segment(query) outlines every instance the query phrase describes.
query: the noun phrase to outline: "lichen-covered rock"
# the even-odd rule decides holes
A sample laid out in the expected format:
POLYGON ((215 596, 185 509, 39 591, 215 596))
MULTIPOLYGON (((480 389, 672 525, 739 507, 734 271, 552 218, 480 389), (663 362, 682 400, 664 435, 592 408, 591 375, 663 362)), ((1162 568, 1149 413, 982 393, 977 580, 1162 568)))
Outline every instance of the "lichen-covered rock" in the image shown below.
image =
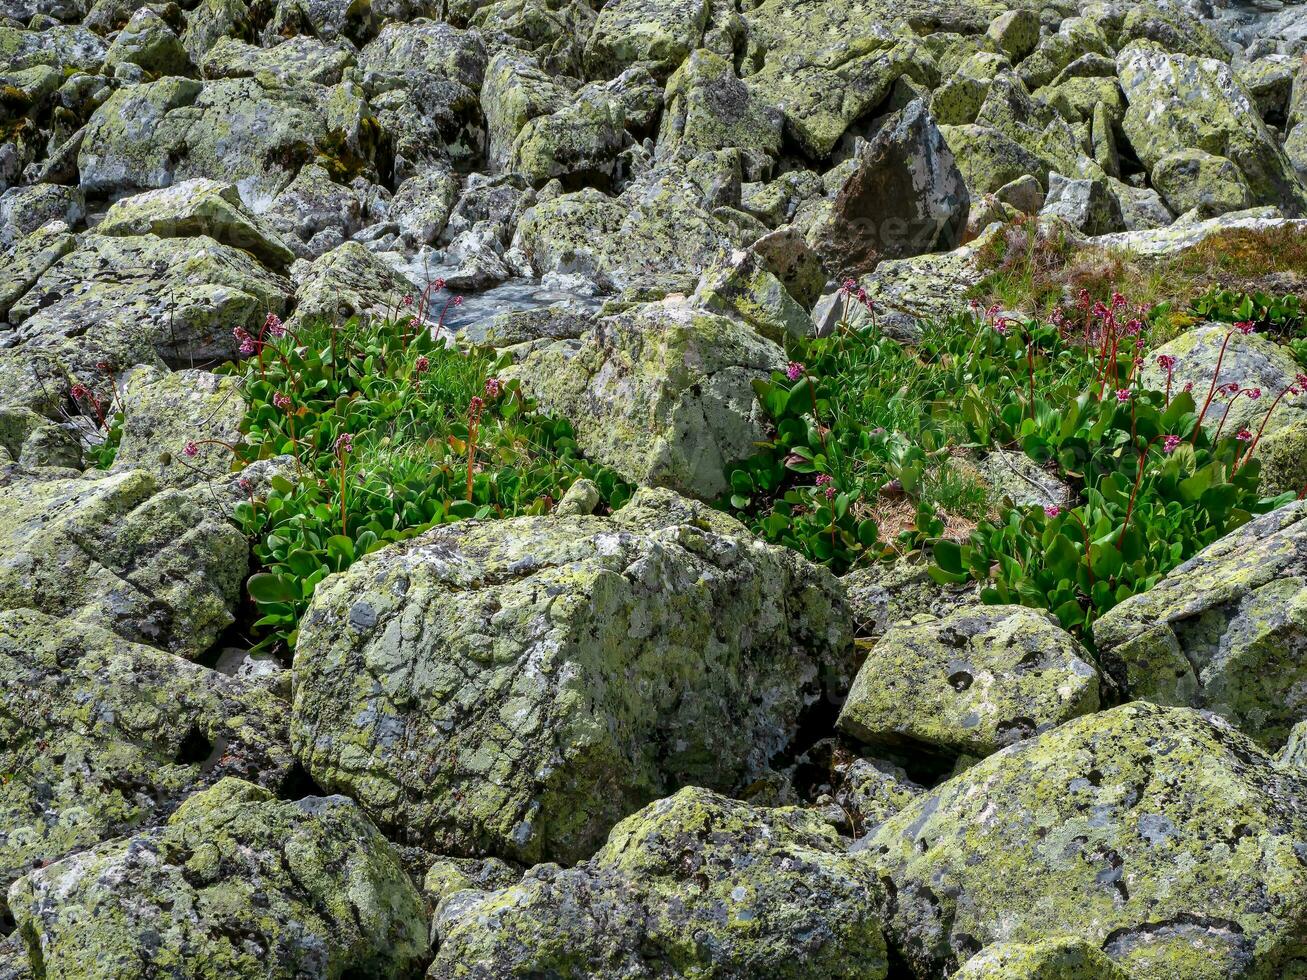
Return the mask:
POLYGON ((498 891, 459 892, 442 902, 435 919, 441 947, 427 977, 438 980, 460 977, 561 976, 607 980, 683 976, 823 977, 874 980, 887 976, 887 954, 874 909, 879 883, 847 853, 838 835, 816 815, 796 807, 757 808, 691 786, 636 813, 613 828, 606 845, 593 858, 567 871, 549 864, 532 869, 519 884, 498 891))
POLYGON ((239 775, 279 791, 291 769, 286 705, 264 691, 147 646, 130 643, 104 630, 22 609, 0 612, 0 766, 6 778, 0 788, 0 910, 4 891, 20 875, 73 852, 162 821, 189 794, 229 775, 239 775))
POLYGON ((1133 5, 1125 15, 1117 39, 1117 47, 1123 48, 1136 39, 1156 42, 1164 51, 1229 62, 1230 56, 1210 28, 1189 14, 1179 5, 1146 2, 1133 5))
POLYGON ((410 177, 399 185, 389 204, 387 217, 399 225, 401 232, 412 242, 418 245, 434 243, 444 231, 457 197, 458 189, 458 178, 445 167, 435 167, 410 177))
POLYGON ((1056 937, 1030 943, 1002 942, 992 945, 969 959, 949 980, 1130 980, 1130 976, 1094 945, 1079 937, 1056 937))
POLYGON ((976 468, 989 490, 990 499, 995 501, 1006 500, 1017 507, 1066 507, 1071 500, 1071 489, 1053 473, 1040 465, 1024 453, 1016 450, 996 450, 987 454, 976 468))
POLYGON ((749 248, 784 286, 786 290, 805 310, 812 309, 828 280, 819 258, 808 244, 802 231, 796 225, 786 224, 757 239, 749 248))
POLYGON ((1230 160, 1196 149, 1187 149, 1166 155, 1157 162, 1151 173, 1151 185, 1160 193, 1170 210, 1179 215, 1193 211, 1198 217, 1209 218, 1233 211, 1245 210, 1254 204, 1253 194, 1241 171, 1230 160))
POLYGON ((755 151, 769 158, 778 157, 781 149, 782 117, 776 110, 759 104, 745 84, 738 79, 731 62, 705 49, 699 49, 669 79, 665 95, 666 109, 663 116, 657 147, 659 157, 671 156, 683 150, 691 154, 734 147, 755 151))
POLYGON ((68 469, 81 469, 82 453, 79 441, 67 428, 50 420, 29 407, 20 405, 5 405, 0 408, 0 448, 22 467, 29 469, 37 467, 56 467, 68 469))
POLYGON ((857 156, 855 167, 836 193, 828 216, 811 230, 808 237, 834 279, 841 280, 871 271, 883 258, 895 259, 954 248, 961 244, 971 200, 967 187, 949 148, 922 100, 917 100, 887 120, 857 156))
POLYGON ((399 978, 421 967, 427 948, 425 905, 393 848, 352 801, 336 796, 280 801, 258 786, 231 777, 189 798, 165 824, 69 857, 22 877, 10 890, 11 907, 21 933, 47 978, 106 980, 151 974, 173 964, 189 973, 233 978, 374 976, 399 978))
POLYGON ((0 487, 0 609, 28 608, 113 631, 128 639, 192 658, 204 652, 231 622, 248 564, 248 547, 241 532, 181 490, 159 491, 157 480, 143 471, 129 471, 96 479, 18 479, 0 487))
POLYGON ((1262 744, 1273 748, 1283 744, 1293 724, 1307 716, 1307 526, 1307 503, 1297 501, 1258 518, 1215 543, 1172 571, 1150 591, 1129 598, 1095 622, 1094 637, 1103 664, 1130 695, 1161 703, 1205 707, 1220 714, 1262 744))
POLYGON ((602 291, 642 290, 691 292, 702 270, 715 259, 745 244, 705 206, 705 194, 696 186, 686 166, 672 166, 637 179, 615 198, 592 188, 539 201, 522 216, 513 243, 527 256, 538 276, 554 273, 583 275, 593 280, 602 291))
POLYGON ((190 59, 181 41, 160 15, 148 7, 141 7, 132 16, 130 21, 117 35, 105 55, 106 68, 126 64, 138 66, 154 76, 187 74, 191 67, 190 59))
POLYGON ((1156 190, 1149 188, 1138 188, 1108 176, 1108 185, 1116 199, 1121 212, 1123 223, 1127 232, 1145 231, 1167 227, 1171 225, 1175 217, 1156 190))
POLYGON ((379 823, 438 853, 469 856, 488 853, 519 860, 577 860, 589 854, 618 819, 677 785, 692 783, 728 790, 751 778, 792 741, 800 711, 852 678, 849 634, 836 579, 787 550, 763 544, 728 517, 664 491, 644 490, 611 518, 550 516, 447 526, 375 553, 320 584, 300 628, 295 664, 292 742, 297 756, 322 786, 351 793, 379 823))
POLYGON ((674 301, 645 305, 597 322, 578 342, 564 342, 533 353, 514 371, 544 410, 571 419, 579 448, 587 457, 611 466, 632 482, 666 487, 709 501, 726 491, 726 466, 751 454, 755 444, 765 438, 765 419, 751 384, 785 365, 782 349, 735 321, 674 301))
POLYGON ((1077 719, 988 758, 916 800, 881 826, 860 853, 887 883, 886 933, 917 977, 935 976, 955 968, 981 949, 997 942, 1035 943, 1052 936, 1080 937, 1100 949, 1130 976, 1142 980, 1293 976, 1307 963, 1301 921, 1307 886, 1299 853, 1307 830, 1307 780, 1274 767, 1271 758, 1240 733, 1195 711, 1137 702, 1077 719))
MULTIPOLYGON (((744 81, 762 104, 780 110, 785 116, 787 134, 812 159, 826 158, 851 125, 884 100, 897 78, 908 73, 929 82, 938 81, 933 61, 914 38, 895 35, 889 24, 908 13, 929 18, 931 6, 941 19, 959 11, 963 4, 911 2, 890 5, 881 0, 858 0, 854 3, 817 0, 797 5, 788 0, 766 0, 748 13, 750 55, 745 64, 744 81)), ((967 8, 984 10, 988 3, 966 4, 967 8)))
POLYGON ((1250 96, 1242 89, 1227 64, 1215 60, 1168 53, 1148 42, 1134 42, 1118 54, 1119 76, 1128 105, 1123 122, 1124 131, 1142 163, 1151 172, 1166 155, 1193 147, 1232 161, 1243 173, 1256 203, 1275 205, 1291 216, 1307 213, 1307 193, 1284 152, 1263 123, 1250 96))
POLYGON ((583 52, 586 70, 590 78, 613 78, 627 68, 637 64, 645 66, 659 79, 666 79, 699 45, 709 16, 709 4, 702 0, 612 0, 601 8, 583 52))
POLYGON ((312 164, 302 168, 291 183, 274 198, 270 207, 260 215, 301 258, 315 259, 336 247, 360 230, 370 215, 367 196, 354 187, 335 182, 325 168, 312 164))
POLYGON ((955 158, 955 162, 965 179, 971 195, 976 197, 995 192, 1003 186, 1028 174, 1033 174, 1047 181, 1048 165, 1037 156, 1009 137, 991 127, 974 124, 953 126, 941 126, 940 130, 955 158))
POLYGON ((523 870, 497 858, 439 858, 428 870, 423 880, 422 891, 432 905, 438 905, 441 900, 460 891, 488 891, 510 887, 520 881, 523 875, 523 870))
POLYGON ((295 86, 263 85, 258 78, 221 79, 208 82, 173 77, 117 90, 96 110, 88 124, 77 160, 83 189, 89 193, 117 193, 158 188, 189 177, 206 177, 236 183, 247 203, 270 197, 288 184, 299 164, 311 157, 313 148, 328 135, 327 103, 332 89, 308 84, 295 86))
POLYGON ((340 324, 354 316, 375 317, 395 315, 404 297, 412 292, 412 285, 359 242, 347 242, 309 263, 299 262, 292 270, 292 277, 296 282, 296 303, 294 316, 288 323, 289 330, 316 318, 340 324))
POLYGON ((105 42, 93 32, 81 26, 51 25, 42 30, 26 30, 11 26, 0 26, 0 72, 14 72, 41 65, 51 66, 66 71, 79 71, 96 72, 102 66, 107 48, 105 42))
POLYGON ((291 288, 286 280, 268 271, 246 252, 202 236, 180 239, 145 236, 92 235, 83 236, 77 248, 60 258, 10 309, 10 321, 17 326, 16 339, 23 347, 53 352, 81 377, 94 378, 101 359, 117 366, 231 358, 238 352, 232 329, 238 325, 256 333, 269 311, 284 315, 291 288))
POLYGON ((936 583, 928 574, 928 562, 904 559, 888 563, 876 563, 854 569, 842 577, 853 619, 855 633, 861 637, 880 637, 891 625, 925 615, 941 619, 961 607, 978 604, 980 599, 980 586, 974 582, 959 586, 936 583))
POLYGON ((705 270, 696 289, 692 302, 714 312, 736 317, 746 323, 761 335, 782 344, 787 338, 809 336, 812 331, 812 321, 802 306, 791 297, 784 285, 755 253, 741 251, 732 254, 726 262, 714 265, 705 270))
POLYGON ((161 486, 189 487, 209 479, 219 478, 232 470, 232 452, 225 447, 241 441, 240 429, 246 409, 238 378, 191 369, 169 372, 142 367, 123 380, 121 395, 124 416, 120 446, 114 458, 112 472, 140 469, 149 472, 161 486), (186 457, 181 449, 189 442, 197 443, 196 456, 186 457))
POLYGON ((841 731, 869 744, 911 743, 951 753, 985 756, 1019 740, 1037 735, 1071 718, 1099 709, 1099 678, 1083 648, 1046 613, 1018 606, 975 606, 958 610, 942 619, 891 627, 869 652, 843 707, 837 724, 841 731))
POLYGON ((1256 446, 1252 456, 1261 462, 1261 486, 1263 493, 1270 495, 1293 491, 1298 492, 1307 482, 1307 412, 1280 419, 1275 429, 1268 429, 1256 446))
POLYGON ((509 155, 509 167, 539 186, 552 178, 566 177, 575 181, 608 183, 615 171, 618 155, 630 142, 625 130, 626 116, 622 106, 599 87, 587 87, 566 100, 566 104, 552 114, 536 116, 524 125, 512 143, 509 155))
POLYGON ((1053 172, 1049 177, 1049 188, 1045 203, 1040 212, 1041 217, 1061 219, 1078 231, 1088 235, 1101 235, 1123 230, 1125 226, 1117 198, 1111 193, 1105 180, 1093 178, 1069 179, 1053 172))
POLYGON ((40 183, 22 187, 14 187, 0 195, 0 248, 4 248, 51 222, 62 222, 69 228, 77 227, 85 216, 85 200, 80 188, 48 183, 40 183))
POLYGON ((479 6, 469 20, 469 25, 478 29, 492 51, 513 48, 529 53, 549 72, 579 78, 583 73, 583 52, 597 13, 585 0, 495 0, 487 3, 475 0, 479 6))
POLYGON ((263 48, 229 37, 224 37, 207 52, 201 64, 201 74, 207 79, 250 77, 264 77, 285 85, 300 82, 310 82, 323 85, 334 85, 340 81, 345 70, 355 64, 355 57, 351 48, 344 43, 327 43, 311 37, 292 37, 271 48, 263 48))
POLYGON ((266 264, 280 269, 294 260, 294 254, 278 235, 259 217, 245 209, 236 186, 204 178, 196 178, 122 199, 112 205, 96 228, 97 234, 124 236, 153 235, 163 238, 184 238, 204 235, 218 242, 247 251, 266 264))
POLYGON ((1093 243, 1106 249, 1121 249, 1136 253, 1139 257, 1152 257, 1181 254, 1207 242, 1214 236, 1238 232, 1269 233, 1280 231, 1307 232, 1307 220, 1268 216, 1263 213, 1254 211, 1228 214, 1215 218, 1167 227, 1102 236, 1093 243))
POLYGON ((1040 37, 1040 21, 1037 13, 1029 9, 1017 9, 1006 12, 993 20, 986 31, 987 35, 1013 62, 1017 62, 1033 51, 1037 45, 1040 37))
POLYGON ((4 253, 4 261, 0 266, 0 319, 6 319, 11 308, 40 278, 56 262, 75 248, 77 240, 63 221, 51 221, 17 241, 12 250, 4 253))
POLYGON ((181 36, 183 46, 194 64, 201 64, 206 53, 224 38, 229 37, 249 41, 255 37, 255 29, 252 13, 245 0, 202 0, 186 13, 186 26, 181 36))
MULTIPOLYGON (((1215 394, 1202 420, 1209 432, 1224 424, 1223 432, 1233 433, 1245 428, 1257 432, 1276 398, 1284 388, 1293 384, 1301 368, 1286 348, 1267 337, 1256 333, 1244 335, 1225 323, 1209 323, 1187 331, 1151 353, 1141 374, 1141 382, 1151 390, 1166 391, 1167 371, 1157 363, 1157 356, 1168 355, 1175 359, 1170 381, 1173 395, 1190 383, 1196 404, 1200 411, 1210 388, 1237 381, 1241 389, 1259 389, 1261 397, 1253 399, 1245 395, 1232 399, 1220 394, 1215 394)), ((1307 415, 1307 391, 1282 397, 1266 425, 1266 432, 1271 433, 1292 421, 1307 415)))
POLYGON ((495 54, 488 63, 480 96, 488 136, 487 161, 493 171, 502 170, 508 163, 513 143, 524 126, 534 118, 549 115, 565 107, 575 87, 575 82, 557 77, 546 71, 532 58, 516 50, 508 49, 495 54))

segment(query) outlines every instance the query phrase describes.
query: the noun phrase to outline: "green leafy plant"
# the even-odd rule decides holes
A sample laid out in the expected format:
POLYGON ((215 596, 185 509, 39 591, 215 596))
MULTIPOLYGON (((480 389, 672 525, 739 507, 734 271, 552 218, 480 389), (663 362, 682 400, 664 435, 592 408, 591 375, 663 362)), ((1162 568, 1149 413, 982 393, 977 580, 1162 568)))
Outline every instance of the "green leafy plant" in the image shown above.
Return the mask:
POLYGON ((290 462, 261 495, 254 492, 236 508, 236 516, 252 540, 260 571, 249 579, 248 591, 261 616, 252 624, 266 645, 294 645, 297 624, 319 581, 372 551, 445 522, 546 513, 579 476, 597 483, 605 508, 619 507, 631 491, 611 470, 587 463, 578 453, 569 422, 538 413, 514 381, 501 381, 495 374, 503 365, 490 350, 451 348, 405 319, 305 325, 294 337, 277 328, 245 343, 249 357, 228 369, 241 377, 248 405, 241 444, 232 447, 241 464, 286 456, 290 462))

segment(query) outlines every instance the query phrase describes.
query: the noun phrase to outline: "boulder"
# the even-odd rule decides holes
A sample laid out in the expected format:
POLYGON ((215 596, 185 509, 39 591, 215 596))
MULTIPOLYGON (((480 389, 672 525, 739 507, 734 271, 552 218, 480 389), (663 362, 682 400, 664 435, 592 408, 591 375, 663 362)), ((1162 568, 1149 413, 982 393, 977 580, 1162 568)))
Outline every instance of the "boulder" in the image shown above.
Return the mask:
POLYGON ((260 689, 155 649, 126 641, 104 630, 22 609, 0 612, 0 704, 0 770, 7 774, 0 796, 0 909, 4 912, 3 893, 20 875, 77 851, 164 821, 187 795, 234 774, 280 791, 291 771, 286 705, 260 689))
POLYGON ((188 487, 229 474, 233 465, 232 452, 225 446, 240 443, 246 408, 239 378, 193 369, 170 372, 147 367, 137 369, 123 380, 120 395, 124 418, 120 443, 110 471, 121 472, 137 469, 149 472, 161 487, 188 487), (196 455, 188 458, 179 450, 189 442, 197 443, 196 455))
POLYGON ((283 801, 251 783, 230 777, 189 798, 165 824, 76 854, 22 877, 10 890, 11 907, 20 934, 46 977, 75 976, 96 980, 138 975, 142 965, 185 964, 239 980, 277 975, 402 977, 420 969, 427 952, 426 911, 423 899, 403 869, 398 853, 352 801, 336 796, 283 801))
POLYGON ((655 171, 634 182, 615 198, 592 188, 541 200, 523 214, 513 241, 527 258, 537 275, 572 274, 592 279, 599 291, 645 290, 660 295, 674 291, 691 292, 702 270, 714 260, 745 244, 730 228, 713 215, 685 165, 655 171))
POLYGON ((0 248, 6 248, 50 222, 59 221, 71 228, 77 227, 85 216, 85 199, 79 188, 49 183, 39 183, 27 186, 12 188, 0 195, 0 248))
POLYGON ((1264 494, 1271 495, 1291 491, 1297 493, 1307 484, 1307 414, 1297 414, 1281 419, 1274 429, 1268 428, 1255 448, 1254 457, 1261 462, 1261 487, 1264 494))
POLYGON ((1183 214, 1193 211, 1199 218, 1211 218, 1228 212, 1245 210, 1254 204, 1253 194, 1243 174, 1230 160, 1196 149, 1186 149, 1169 154, 1159 160, 1152 169, 1151 184, 1161 195, 1172 213, 1183 214))
POLYGON ((276 232, 245 207, 235 186, 204 178, 195 178, 122 199, 113 204, 95 229, 97 234, 123 236, 153 235, 162 238, 186 238, 204 235, 218 242, 247 251, 262 262, 276 268, 284 268, 296 257, 276 232))
POLYGON ((10 309, 10 321, 17 326, 16 339, 25 348, 46 350, 62 358, 69 368, 86 377, 94 377, 99 360, 116 365, 226 359, 236 356, 238 344, 232 332, 237 325, 256 333, 269 311, 284 315, 291 288, 288 281, 266 270, 247 253, 204 236, 167 239, 150 234, 128 237, 95 234, 84 236, 77 247, 53 264, 10 309))
POLYGON ((1014 63, 1019 61, 1034 50, 1040 40, 1040 21, 1037 13, 1029 9, 1015 9, 1000 15, 991 22, 987 30, 987 35, 1014 63))
POLYGON ((949 980, 1130 980, 1129 976, 1096 946, 1078 937, 1055 937, 1030 943, 1000 942, 988 947, 969 959, 949 980))
POLYGON ((960 64, 931 94, 931 113, 939 125, 965 125, 974 123, 994 78, 1012 67, 1009 58, 995 52, 982 50, 975 53, 960 64))
POLYGON ((1166 52, 1152 44, 1135 42, 1124 48, 1118 55, 1119 78, 1128 104, 1122 126, 1141 163, 1151 172, 1163 158, 1178 151, 1195 148, 1231 161, 1243 173, 1256 204, 1275 205, 1289 216, 1307 213, 1307 193, 1284 152, 1262 121, 1251 97, 1238 83, 1228 65, 1216 60, 1166 52))
POLYGON ((914 801, 879 827, 860 854, 880 875, 893 899, 884 906, 886 934, 916 976, 939 976, 995 942, 1033 944, 1054 936, 1078 937, 1107 954, 1125 974, 1138 980, 1212 980, 1234 976, 1289 976, 1301 971, 1304 953, 1300 918, 1307 888, 1299 854, 1307 827, 1307 779, 1275 768, 1270 757, 1242 734, 1193 710, 1137 702, 1077 719, 990 757, 914 801))
POLYGON ((480 102, 487 129, 487 162, 493 171, 503 170, 508 164, 514 141, 527 123, 538 117, 550 115, 566 107, 577 84, 565 77, 560 78, 545 70, 532 58, 516 50, 508 49, 496 53, 489 61, 480 95, 480 102))
POLYGON ((283 237, 285 242, 299 257, 313 259, 338 246, 361 229, 370 215, 366 195, 360 193, 359 189, 336 182, 323 166, 311 164, 302 168, 291 183, 280 192, 260 216, 283 237))
POLYGON ((567 178, 573 185, 577 183, 609 185, 616 171, 618 156, 631 140, 625 130, 626 115, 621 105, 600 88, 588 86, 567 99, 565 104, 552 114, 537 116, 526 123, 513 141, 509 155, 508 168, 523 175, 534 184, 541 185, 554 178, 567 178))
POLYGON ((707 501, 727 491, 727 466, 752 454, 756 443, 766 439, 766 420, 751 384, 786 366, 781 348, 731 319, 671 301, 643 305, 596 322, 578 341, 564 341, 533 353, 512 370, 543 410, 568 418, 574 426, 578 447, 589 459, 609 465, 631 482, 666 487, 707 501))
POLYGON ((930 252, 951 250, 961 244, 970 206, 970 194, 950 150, 923 101, 917 100, 885 122, 858 154, 856 166, 835 195, 829 214, 808 235, 832 277, 841 280, 871 271, 883 259, 899 259, 930 252))
POLYGON ((1146 388, 1165 392, 1167 384, 1167 371, 1156 362, 1159 356, 1166 355, 1176 359, 1171 372, 1171 390, 1173 394, 1189 386, 1197 406, 1201 410, 1210 388, 1237 381, 1242 389, 1258 389, 1261 396, 1253 400, 1246 394, 1232 400, 1218 393, 1214 395, 1202 423, 1212 435, 1218 427, 1230 435, 1245 428, 1256 434, 1265 420, 1268 434, 1296 420, 1307 418, 1307 392, 1285 395, 1279 402, 1269 420, 1265 417, 1281 391, 1292 384, 1302 370, 1288 350, 1269 337, 1256 333, 1244 335, 1226 323, 1208 323, 1187 331, 1151 353, 1146 359, 1140 378, 1146 388))
POLYGON ((942 618, 891 627, 868 654, 838 718, 839 730, 867 744, 922 746, 931 751, 982 757, 1074 718, 1097 710, 1100 704, 1099 678, 1086 651, 1046 613, 1018 606, 971 606, 942 618))
MULTIPOLYGON (((374 9, 370 3, 361 4, 351 0, 275 0, 271 14, 263 28, 260 40, 267 48, 276 45, 283 39, 298 36, 310 36, 330 43, 343 42, 359 46, 376 35, 378 23, 385 16, 381 9, 374 9)), ((401 8, 397 13, 404 12, 402 8, 403 0, 391 0, 401 8)))
POLYGON ((495 0, 487 3, 476 0, 478 8, 470 17, 469 24, 479 30, 492 50, 517 49, 533 55, 541 66, 549 73, 578 78, 583 74, 584 48, 598 14, 585 0, 495 0))
POLYGON ((248 566, 248 549, 244 536, 222 516, 215 516, 213 494, 190 495, 180 490, 162 490, 152 475, 134 470, 96 478, 17 479, 0 487, 0 609, 28 608, 114 632, 129 640, 193 658, 205 652, 234 618, 233 613, 248 566))
POLYGON ((208 79, 252 77, 269 78, 283 85, 307 82, 323 85, 333 85, 340 82, 345 71, 356 63, 354 52, 346 42, 328 43, 315 38, 298 36, 284 40, 272 48, 262 48, 231 37, 223 37, 206 52, 200 66, 203 77, 208 79))
POLYGON ((1065 507, 1072 502, 1072 493, 1067 484, 1020 450, 999 450, 988 453, 977 465, 978 474, 988 489, 992 501, 1007 501, 1017 507, 1065 507))
POLYGON ((1185 12, 1184 8, 1177 4, 1147 2, 1134 5, 1125 14, 1117 40, 1117 48, 1124 48, 1133 41, 1144 40, 1155 42, 1160 48, 1168 52, 1229 62, 1230 54, 1206 24, 1185 12))
POLYGON ((51 25, 41 30, 27 30, 4 24, 0 29, 0 72, 15 72, 37 66, 49 66, 71 73, 76 71, 97 72, 103 64, 107 48, 105 42, 93 32, 81 26, 51 25))
POLYGON ((204 82, 172 77, 116 90, 93 114, 86 128, 77 162, 83 190, 89 193, 114 194, 158 188, 191 177, 207 177, 237 184, 247 204, 269 199, 289 183, 297 168, 328 135, 330 88, 308 84, 294 86, 264 85, 259 78, 232 78, 204 82))
POLYGON ((1153 230, 1170 226, 1175 218, 1157 191, 1151 188, 1138 188, 1108 176, 1108 185, 1116 199, 1121 212, 1124 227, 1129 232, 1153 230))
MULTIPOLYGON (((852 124, 862 118, 883 101, 900 75, 911 74, 931 83, 938 80, 928 54, 915 39, 895 36, 888 22, 898 14, 887 10, 885 0, 858 0, 852 3, 823 0, 797 7, 788 0, 766 0, 748 13, 750 53, 741 76, 760 104, 777 109, 785 116, 786 133, 811 160, 826 158, 852 124)), ((894 6, 925 13, 926 3, 915 1, 894 6)), ((955 12, 961 4, 945 3, 934 5, 939 12, 955 12)), ((967 5, 983 10, 988 4, 967 5)))
POLYGON ((965 179, 970 194, 976 197, 995 192, 1005 185, 1029 174, 1035 174, 1043 183, 1047 183, 1048 167, 1043 160, 1012 139, 991 127, 973 124, 954 126, 941 126, 940 130, 954 156, 956 164, 965 179))
POLYGON ((29 470, 40 467, 54 467, 66 470, 80 470, 82 463, 82 446, 70 428, 53 422, 28 406, 0 406, 0 452, 0 459, 12 460, 22 468, 29 470))
POLYGON ((826 275, 819 258, 809 245, 802 231, 796 225, 786 224, 759 238, 748 248, 784 286, 789 295, 806 310, 811 309, 820 296, 827 281, 826 275))
POLYGON ((413 285, 359 242, 347 242, 309 263, 300 261, 291 272, 297 284, 294 315, 287 323, 287 328, 293 330, 303 323, 318 320, 340 324, 352 317, 384 317, 397 315, 404 297, 413 293, 413 285))
POLYGON ((976 582, 959 586, 936 583, 928 574, 929 563, 905 558, 891 562, 879 562, 853 569, 842 577, 853 619, 855 633, 860 637, 879 638, 892 625, 922 617, 943 618, 962 607, 980 604, 980 586, 976 582))
POLYGON ((458 195, 458 178, 446 168, 434 167, 410 177, 398 186, 389 204, 388 215, 390 220, 396 222, 407 240, 417 245, 433 244, 444 230, 458 195))
POLYGON ((805 309, 790 295, 785 286, 767 267, 766 263, 753 251, 739 251, 732 254, 727 261, 711 266, 705 270, 690 301, 708 310, 736 318, 747 324, 762 336, 783 345, 788 338, 809 336, 812 332, 812 321, 805 309))
POLYGON ((879 884, 846 850, 838 835, 815 814, 796 807, 756 808, 693 786, 642 809, 613 828, 606 845, 592 858, 567 871, 550 864, 532 869, 519 884, 494 891, 464 891, 445 898, 438 908, 435 927, 441 944, 428 976, 434 980, 466 976, 585 976, 599 980, 666 975, 697 976, 819 977, 870 980, 887 977, 887 954, 873 907, 879 884))
POLYGON ((194 64, 202 64, 204 56, 213 46, 228 37, 248 41, 254 39, 255 31, 252 14, 245 0, 202 0, 186 13, 186 26, 181 36, 182 44, 194 64))
POLYGON ((191 69, 190 59, 180 39, 158 13, 148 7, 141 7, 135 11, 127 25, 117 34, 105 55, 105 67, 111 68, 124 64, 138 66, 152 76, 171 76, 188 74, 191 69))
POLYGON ((39 281, 40 277, 57 262, 76 247, 77 237, 69 232, 67 224, 62 221, 51 221, 19 240, 10 251, 4 253, 4 263, 0 265, 0 320, 7 318, 12 306, 39 281))
POLYGON ((695 784, 726 791, 745 784, 792 744, 801 712, 852 680, 851 647, 837 579, 788 550, 764 544, 727 516, 660 490, 643 489, 613 517, 542 517, 444 526, 367 556, 320 584, 301 624, 295 662, 292 743, 298 758, 321 786, 350 793, 381 824, 438 853, 459 856, 489 854, 521 861, 576 861, 590 854, 617 820, 678 785, 695 784))
POLYGON ((668 78, 701 42, 709 13, 709 4, 702 0, 612 0, 601 8, 585 45, 584 62, 588 77, 602 79, 617 77, 624 69, 638 64, 646 67, 660 80, 668 78))
POLYGON ((705 49, 699 49, 668 80, 665 96, 666 109, 663 115, 656 151, 659 157, 668 157, 683 151, 692 154, 735 147, 756 152, 769 160, 780 156, 783 119, 778 111, 759 104, 745 84, 738 79, 731 62, 705 49))
POLYGON ((1295 502, 1258 517, 1173 570, 1148 592, 1132 597, 1106 613, 1094 625, 1094 637, 1103 665, 1130 695, 1165 704, 1198 706, 1219 713, 1262 745, 1278 749, 1295 723, 1307 717, 1307 524, 1307 502, 1295 502))

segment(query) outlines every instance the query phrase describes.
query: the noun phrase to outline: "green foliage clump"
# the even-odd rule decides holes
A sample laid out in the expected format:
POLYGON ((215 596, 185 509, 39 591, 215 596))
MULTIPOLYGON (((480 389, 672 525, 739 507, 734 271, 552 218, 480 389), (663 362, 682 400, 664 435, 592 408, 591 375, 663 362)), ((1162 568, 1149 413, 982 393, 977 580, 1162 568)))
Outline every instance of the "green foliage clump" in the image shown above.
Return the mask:
POLYGON ((630 488, 609 469, 590 464, 579 456, 569 422, 539 413, 514 382, 501 382, 494 373, 503 366, 491 350, 452 348, 404 319, 311 324, 283 337, 268 335, 248 342, 255 353, 229 370, 241 376, 248 407, 236 456, 244 464, 286 455, 293 459, 292 471, 271 478, 271 491, 240 503, 235 515, 250 538, 261 571, 250 578, 248 590, 261 615, 253 625, 264 634, 263 645, 294 644, 297 624, 320 580, 388 543, 407 539, 435 525, 471 518, 484 519, 547 513, 575 480, 583 476, 597 483, 604 507, 617 508, 629 497, 630 488))

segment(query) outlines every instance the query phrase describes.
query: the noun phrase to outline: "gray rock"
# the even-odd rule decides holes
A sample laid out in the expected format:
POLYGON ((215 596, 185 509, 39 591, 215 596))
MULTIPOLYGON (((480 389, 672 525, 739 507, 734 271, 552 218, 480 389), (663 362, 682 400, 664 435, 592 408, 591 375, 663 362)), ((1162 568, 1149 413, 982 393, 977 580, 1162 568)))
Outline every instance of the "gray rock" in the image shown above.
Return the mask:
POLYGON ((1105 180, 1094 178, 1070 179, 1053 172, 1049 177, 1049 189, 1045 204, 1039 213, 1041 217, 1062 219, 1077 230, 1088 235, 1102 235, 1124 230, 1125 224, 1117 198, 1111 193, 1105 180))
POLYGON ((841 279, 869 272, 883 259, 901 259, 928 252, 953 249, 961 243, 970 205, 970 195, 951 151, 922 101, 916 101, 886 122, 858 154, 856 167, 835 195, 829 216, 812 230, 809 237, 832 277, 841 279))
POLYGON ((399 185, 389 204, 388 217, 398 224, 407 241, 418 245, 434 243, 444 230, 458 193, 458 178, 445 168, 435 167, 425 172, 412 176, 399 185))
POLYGON ((726 516, 663 491, 643 489, 611 518, 548 516, 446 526, 368 556, 321 584, 301 625, 295 665, 292 741, 298 757, 321 786, 349 791, 382 826, 405 829, 408 839, 447 855, 492 854, 519 860, 577 860, 590 853, 617 820, 674 785, 740 786, 790 743, 802 708, 852 679, 850 643, 837 580, 786 549, 765 545, 726 516))
POLYGON ((48 183, 39 183, 29 186, 12 188, 0 195, 0 249, 8 247, 52 221, 62 222, 70 228, 76 228, 85 216, 85 200, 80 188, 48 183))

